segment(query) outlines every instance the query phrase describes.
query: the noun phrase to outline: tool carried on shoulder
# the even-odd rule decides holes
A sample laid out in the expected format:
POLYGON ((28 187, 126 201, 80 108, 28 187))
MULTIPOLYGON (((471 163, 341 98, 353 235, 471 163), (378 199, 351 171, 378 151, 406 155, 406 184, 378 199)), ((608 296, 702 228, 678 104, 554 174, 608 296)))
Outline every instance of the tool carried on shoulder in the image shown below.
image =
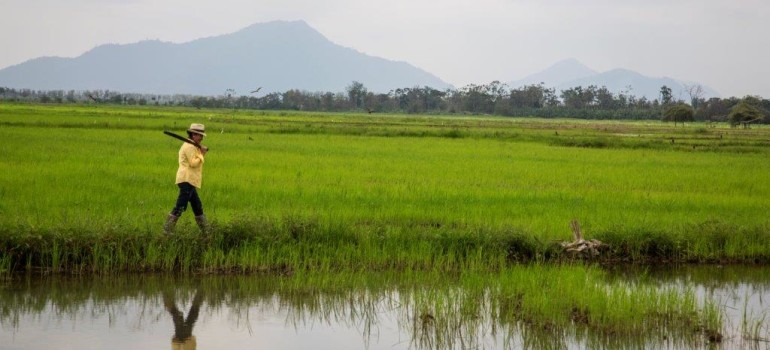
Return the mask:
POLYGON ((207 150, 208 152, 209 148, 198 143, 188 138, 169 131, 165 130, 162 132, 167 135, 191 144, 202 150, 207 150))

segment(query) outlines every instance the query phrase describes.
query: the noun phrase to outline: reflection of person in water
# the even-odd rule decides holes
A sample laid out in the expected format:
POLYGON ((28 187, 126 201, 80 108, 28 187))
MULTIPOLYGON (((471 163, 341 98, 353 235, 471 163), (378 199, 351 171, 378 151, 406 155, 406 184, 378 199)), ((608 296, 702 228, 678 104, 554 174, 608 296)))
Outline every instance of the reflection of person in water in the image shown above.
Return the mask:
POLYGON ((200 292, 196 292, 192 302, 192 305, 188 313, 187 318, 185 318, 183 313, 177 307, 175 301, 172 296, 165 294, 163 296, 165 309, 171 314, 174 324, 175 332, 172 341, 172 350, 195 350, 197 346, 196 339, 192 334, 193 327, 198 317, 200 305, 202 301, 202 296, 200 292))

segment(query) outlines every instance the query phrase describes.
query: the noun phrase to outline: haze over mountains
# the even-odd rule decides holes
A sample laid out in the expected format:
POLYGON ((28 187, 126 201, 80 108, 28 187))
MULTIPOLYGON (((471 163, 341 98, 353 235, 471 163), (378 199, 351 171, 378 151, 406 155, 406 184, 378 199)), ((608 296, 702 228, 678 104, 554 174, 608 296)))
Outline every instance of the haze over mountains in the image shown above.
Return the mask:
MULTIPOLYGON (((354 81, 359 81, 371 92, 386 92, 398 88, 426 86, 441 90, 454 87, 433 74, 404 62, 399 62, 371 56, 335 44, 302 21, 275 21, 255 24, 233 33, 200 39, 180 44, 157 41, 142 41, 137 43, 120 45, 114 44, 101 45, 75 58, 40 57, 0 70, 0 87, 25 88, 39 90, 110 90, 122 92, 169 94, 223 95, 230 88, 238 95, 246 95, 261 86, 260 94, 298 89, 308 91, 341 92, 354 81)), ((545 70, 507 84, 512 88, 526 85, 544 83, 546 87, 554 87, 558 96, 562 90, 577 86, 605 86, 614 93, 624 93, 652 100, 658 98, 661 85, 671 87, 674 98, 687 100, 684 83, 671 78, 651 78, 626 69, 616 69, 601 73, 590 69, 573 58, 558 62, 545 70)), ((704 97, 720 96, 717 92, 702 84, 704 97)))
POLYGON ((315 91, 341 92, 354 81, 362 82, 369 91, 386 92, 392 89, 419 85, 444 89, 452 86, 433 75, 404 62, 397 62, 371 56, 334 44, 302 21, 275 21, 252 25, 237 32, 178 44, 156 41, 145 41, 124 45, 101 45, 76 58, 42 57, 0 70, 0 86, 49 90, 74 90, 105 89, 126 92, 172 94, 223 95, 227 89, 234 89, 237 94, 246 95, 260 86, 260 93, 283 92, 292 89, 315 91))
POLYGON ((623 93, 627 95, 633 95, 638 98, 645 97, 649 100, 660 99, 660 88, 664 85, 672 89, 672 97, 689 102, 689 96, 686 90, 686 86, 700 85, 703 90, 702 98, 719 97, 719 93, 712 88, 698 83, 681 81, 668 77, 652 78, 630 70, 618 68, 603 72, 598 72, 586 66, 575 59, 567 59, 556 63, 542 71, 528 76, 520 80, 512 81, 507 84, 511 87, 517 87, 542 83, 549 88, 555 88, 558 96, 560 91, 578 86, 586 87, 593 85, 599 87, 604 86, 613 93, 623 93))

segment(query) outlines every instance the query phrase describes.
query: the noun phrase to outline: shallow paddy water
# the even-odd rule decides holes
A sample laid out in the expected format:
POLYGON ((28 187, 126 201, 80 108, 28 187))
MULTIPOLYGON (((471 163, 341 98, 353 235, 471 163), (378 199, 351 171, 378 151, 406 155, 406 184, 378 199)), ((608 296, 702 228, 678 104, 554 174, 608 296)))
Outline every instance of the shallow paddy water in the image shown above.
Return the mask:
POLYGON ((714 341, 684 333, 677 338, 655 334, 638 337, 597 334, 577 326, 557 330, 496 318, 493 303, 479 299, 477 317, 467 317, 459 310, 442 313, 430 309, 430 299, 441 298, 452 300, 463 294, 463 287, 449 275, 438 287, 434 278, 411 273, 338 276, 185 276, 134 274, 111 276, 14 275, 3 279, 0 289, 0 349, 7 349, 290 349, 508 349, 531 348, 577 349, 616 348, 684 349, 699 348, 735 349, 770 349, 770 274, 765 267, 743 266, 669 266, 664 268, 646 267, 621 267, 608 270, 607 279, 635 285, 651 285, 694 290, 699 303, 708 300, 718 303, 724 319, 720 340, 714 341), (458 315, 450 320, 442 319, 453 314, 458 315))

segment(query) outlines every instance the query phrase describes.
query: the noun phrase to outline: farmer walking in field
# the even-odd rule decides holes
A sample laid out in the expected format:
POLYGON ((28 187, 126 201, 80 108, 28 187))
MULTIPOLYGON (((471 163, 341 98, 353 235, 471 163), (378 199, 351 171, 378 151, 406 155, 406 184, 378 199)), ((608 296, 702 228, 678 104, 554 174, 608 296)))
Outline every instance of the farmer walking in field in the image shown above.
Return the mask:
POLYGON ((193 123, 187 131, 188 136, 193 143, 187 142, 183 143, 178 153, 178 159, 179 167, 176 176, 176 183, 179 189, 179 194, 174 207, 167 217, 164 227, 165 234, 172 234, 179 218, 186 209, 189 203, 192 207, 196 222, 203 233, 207 233, 209 226, 203 211, 202 203, 197 191, 201 187, 202 177, 202 170, 204 162, 204 157, 208 149, 200 144, 205 136, 205 126, 202 124, 193 123))

